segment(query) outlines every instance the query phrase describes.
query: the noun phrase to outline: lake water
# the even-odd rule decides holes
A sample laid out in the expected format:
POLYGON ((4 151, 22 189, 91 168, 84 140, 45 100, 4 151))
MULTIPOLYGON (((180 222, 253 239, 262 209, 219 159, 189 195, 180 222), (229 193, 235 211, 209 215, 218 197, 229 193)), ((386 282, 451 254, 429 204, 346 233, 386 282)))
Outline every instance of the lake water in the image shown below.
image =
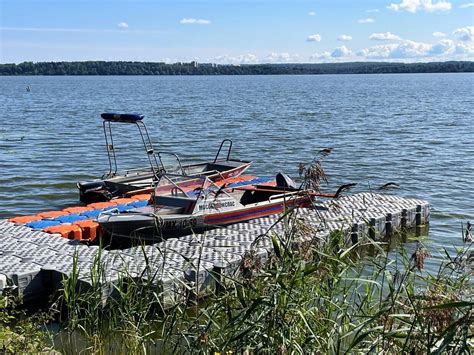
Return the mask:
MULTIPOLYGON (((175 151, 184 158, 208 159, 213 157, 222 138, 234 140, 234 156, 255 161, 250 173, 270 176, 282 171, 296 176, 298 162, 309 162, 322 147, 334 148, 332 154, 323 162, 332 190, 341 183, 358 182, 357 191, 375 188, 387 182, 396 182, 402 187, 391 192, 402 196, 426 199, 433 205, 429 235, 425 242, 434 256, 426 264, 434 270, 440 247, 461 246, 461 222, 474 221, 473 185, 474 179, 474 74, 399 74, 393 75, 271 76, 126 77, 0 77, 0 218, 60 208, 77 203, 76 181, 101 176, 108 168, 100 116, 101 112, 143 112, 150 132, 159 149, 175 151)), ((122 127, 117 153, 123 168, 140 165, 139 160, 146 157, 138 148, 136 131, 122 127)))

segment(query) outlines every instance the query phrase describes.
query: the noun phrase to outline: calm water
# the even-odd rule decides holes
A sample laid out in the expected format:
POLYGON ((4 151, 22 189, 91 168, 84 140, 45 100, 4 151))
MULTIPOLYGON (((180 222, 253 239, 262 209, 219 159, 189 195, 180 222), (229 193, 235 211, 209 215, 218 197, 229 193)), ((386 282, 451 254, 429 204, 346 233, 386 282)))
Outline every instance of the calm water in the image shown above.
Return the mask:
MULTIPOLYGON (((400 75, 268 76, 220 77, 0 77, 0 218, 58 208, 77 202, 76 182, 99 176, 108 169, 99 113, 107 111, 142 112, 151 134, 161 150, 172 150, 186 158, 212 158, 222 138, 233 138, 236 156, 255 161, 251 173, 269 175, 284 171, 296 176, 297 162, 309 162, 322 147, 335 148, 324 164, 332 188, 342 183, 359 182, 359 191, 396 181, 402 188, 392 192, 404 196, 411 196, 429 200, 433 208, 431 224, 427 243, 436 258, 438 248, 461 245, 461 221, 474 220, 473 190, 474 174, 474 139, 473 114, 474 74, 408 74, 400 75), (31 85, 31 92, 26 92, 27 85, 31 85)), ((133 166, 144 156, 137 148, 135 131, 122 130, 118 152, 122 168, 133 166)))

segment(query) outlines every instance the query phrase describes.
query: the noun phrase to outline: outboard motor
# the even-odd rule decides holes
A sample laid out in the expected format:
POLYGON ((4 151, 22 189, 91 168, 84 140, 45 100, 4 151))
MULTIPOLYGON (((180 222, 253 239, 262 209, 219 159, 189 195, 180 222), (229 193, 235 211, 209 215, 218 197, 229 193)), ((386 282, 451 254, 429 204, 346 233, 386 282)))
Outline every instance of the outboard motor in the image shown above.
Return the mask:
POLYGON ((276 181, 277 187, 290 188, 298 189, 297 188, 296 183, 286 174, 282 173, 278 173, 276 176, 276 181))
POLYGON ((77 185, 79 189, 80 195, 80 201, 87 204, 98 202, 104 202, 108 201, 113 197, 106 185, 103 181, 94 181, 92 182, 79 182, 77 185))

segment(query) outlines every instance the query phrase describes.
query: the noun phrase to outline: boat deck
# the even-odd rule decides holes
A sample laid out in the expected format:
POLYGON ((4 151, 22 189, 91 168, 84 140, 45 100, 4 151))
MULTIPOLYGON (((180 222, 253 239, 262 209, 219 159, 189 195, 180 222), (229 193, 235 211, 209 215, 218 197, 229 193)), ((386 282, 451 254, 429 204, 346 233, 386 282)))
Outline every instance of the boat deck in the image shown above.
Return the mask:
POLYGON ((132 247, 127 249, 107 251, 95 246, 87 246, 70 234, 64 235, 37 230, 22 223, 0 220, 0 294, 7 291, 22 297, 24 301, 34 300, 51 294, 62 287, 62 281, 74 272, 78 273, 78 285, 83 291, 91 286, 91 268, 100 264, 102 278, 101 283, 105 296, 114 296, 114 285, 124 279, 134 278, 152 282, 160 292, 164 306, 185 300, 190 291, 197 297, 206 295, 225 284, 225 280, 240 273, 243 258, 252 257, 265 262, 272 253, 271 233, 285 233, 286 228, 300 223, 305 226, 305 233, 299 233, 296 245, 310 241, 324 242, 332 231, 341 230, 347 243, 355 243, 361 238, 368 236, 374 239, 380 239, 404 228, 413 228, 429 223, 430 207, 427 201, 374 193, 359 193, 320 203, 319 209, 299 209, 290 223, 281 221, 281 216, 275 215, 208 231, 204 234, 192 235, 169 239, 152 245, 132 247))

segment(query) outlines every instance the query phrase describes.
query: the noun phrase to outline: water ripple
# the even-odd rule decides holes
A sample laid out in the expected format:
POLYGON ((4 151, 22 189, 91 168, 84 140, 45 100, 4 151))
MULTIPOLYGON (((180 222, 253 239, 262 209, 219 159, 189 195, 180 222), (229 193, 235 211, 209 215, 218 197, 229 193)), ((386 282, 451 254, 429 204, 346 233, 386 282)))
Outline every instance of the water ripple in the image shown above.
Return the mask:
MULTIPOLYGON (((76 201, 75 182, 102 175, 108 167, 99 114, 105 111, 142 112, 158 149, 173 150, 188 159, 212 159, 222 138, 234 139, 235 155, 255 161, 252 173, 269 175, 283 170, 295 176, 297 162, 309 162, 320 148, 333 147, 334 151, 325 161, 325 167, 330 179, 330 188, 349 182, 359 182, 359 190, 380 186, 389 181, 398 182, 402 187, 392 193, 428 199, 434 207, 429 240, 436 246, 460 242, 460 222, 474 219, 472 184, 474 180, 474 132, 472 126, 474 74, 423 74, 416 75, 256 76, 144 77, 1 77, 0 82, 0 104, 3 109, 0 118, 0 218, 67 206, 76 201), (27 85, 31 86, 32 92, 24 92, 27 85)), ((116 146, 122 168, 144 164, 146 159, 139 148, 137 136, 123 129, 117 136, 116 146)))

